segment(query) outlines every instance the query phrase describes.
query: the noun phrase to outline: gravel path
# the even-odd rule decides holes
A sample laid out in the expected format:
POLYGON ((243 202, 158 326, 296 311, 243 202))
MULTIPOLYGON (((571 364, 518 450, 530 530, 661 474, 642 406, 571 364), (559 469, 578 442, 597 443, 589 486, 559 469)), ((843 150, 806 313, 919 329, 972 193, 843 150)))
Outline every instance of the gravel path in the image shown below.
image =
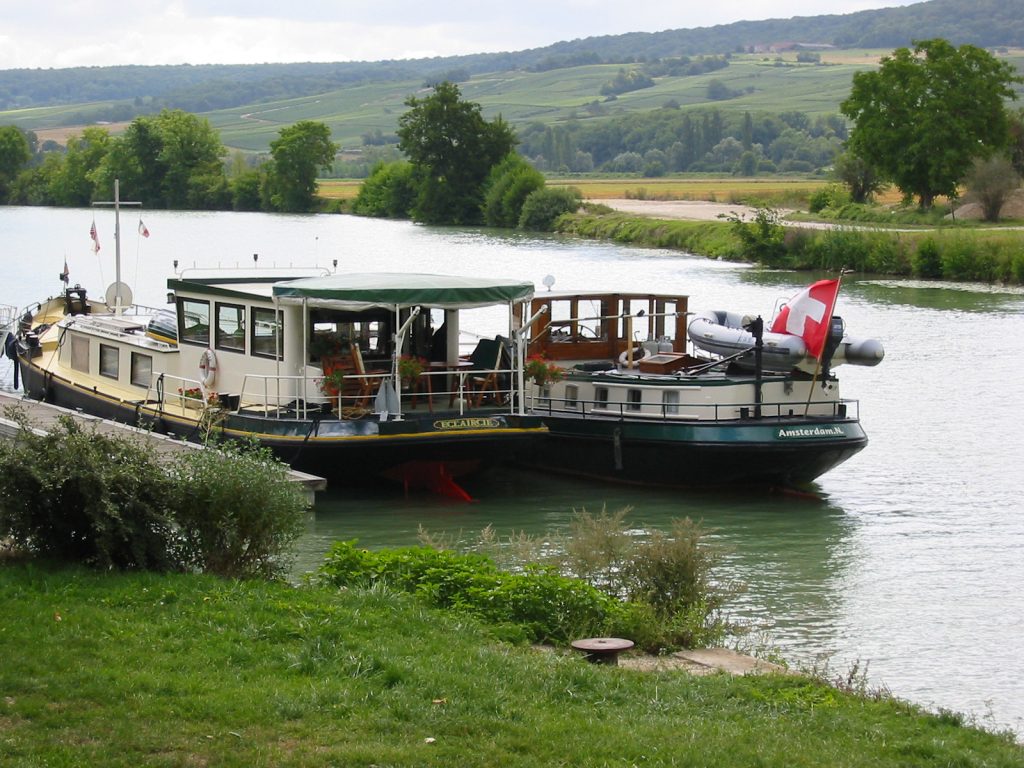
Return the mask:
MULTIPOLYGON (((744 219, 752 219, 756 212, 756 208, 744 205, 701 201, 676 201, 621 199, 599 199, 592 202, 606 205, 618 211, 649 216, 653 218, 711 221, 718 220, 735 214, 744 219)), ((793 211, 786 209, 779 209, 779 214, 784 217, 793 211)))

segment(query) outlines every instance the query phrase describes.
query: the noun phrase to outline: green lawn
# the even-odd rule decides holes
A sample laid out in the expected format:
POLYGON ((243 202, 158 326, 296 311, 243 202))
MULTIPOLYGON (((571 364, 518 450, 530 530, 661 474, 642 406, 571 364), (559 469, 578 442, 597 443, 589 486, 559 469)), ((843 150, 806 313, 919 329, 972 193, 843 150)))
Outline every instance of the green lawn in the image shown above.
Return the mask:
POLYGON ((234 582, 205 577, 105 574, 11 562, 0 564, 0 658, 0 764, 6 766, 621 766, 644 765, 725 766, 1021 766, 1024 752, 1008 738, 965 727, 956 715, 927 715, 909 705, 883 697, 861 697, 797 676, 695 678, 680 672, 654 673, 588 665, 575 656, 507 646, 490 639, 479 626, 454 614, 438 614, 390 591, 340 592, 260 582, 234 582))

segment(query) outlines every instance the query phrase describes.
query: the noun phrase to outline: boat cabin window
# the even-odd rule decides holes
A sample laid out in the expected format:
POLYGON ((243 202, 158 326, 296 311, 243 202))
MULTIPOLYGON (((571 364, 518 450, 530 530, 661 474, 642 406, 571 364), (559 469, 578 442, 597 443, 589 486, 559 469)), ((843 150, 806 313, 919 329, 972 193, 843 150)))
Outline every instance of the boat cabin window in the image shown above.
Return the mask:
POLYGON ((71 365, 72 369, 80 372, 89 373, 89 357, 90 343, 87 337, 72 335, 71 340, 71 365))
POLYGON ((216 303, 216 330, 215 347, 219 349, 245 353, 245 309, 242 305, 216 303))
POLYGON ((572 340, 576 335, 576 322, 572 302, 568 300, 552 300, 550 303, 549 318, 551 340, 555 342, 572 340))
POLYGON ((152 380, 152 356, 135 352, 131 352, 131 363, 130 380, 132 385, 149 388, 152 380))
POLYGON ((344 356, 350 353, 352 343, 357 343, 364 355, 371 357, 384 356, 388 354, 387 341, 390 337, 391 313, 386 310, 363 312, 354 312, 320 309, 310 310, 311 333, 308 344, 310 362, 320 362, 326 358, 344 356))
POLYGON ((636 344, 645 339, 653 337, 654 330, 651 323, 651 302, 645 299, 627 299, 622 302, 622 315, 619 319, 620 329, 620 338, 627 338, 631 330, 633 343, 636 344), (627 323, 627 315, 630 319, 627 323))
POLYGON ((642 396, 642 391, 638 389, 629 389, 627 392, 627 410, 630 411, 636 412, 641 410, 642 396))
POLYGON ((665 390, 662 394, 662 402, 664 414, 668 415, 679 413, 679 405, 680 399, 678 391, 670 390, 665 390))
POLYGON ((579 402, 578 401, 578 386, 569 384, 565 388, 565 397, 564 404, 567 409, 578 409, 579 402))
POLYGON ((595 388, 595 405, 599 407, 607 407, 609 400, 609 387, 599 386, 595 388))
POLYGON ((283 313, 279 311, 275 314, 273 309, 253 307, 251 311, 251 352, 252 356, 283 359, 283 330, 284 320, 283 313))
POLYGON ((194 299, 178 298, 179 340, 184 343, 206 346, 210 346, 210 302, 194 299))
POLYGON ((100 353, 99 358, 99 371, 100 375, 111 378, 117 379, 119 375, 119 352, 118 348, 110 345, 100 344, 99 349, 100 353))

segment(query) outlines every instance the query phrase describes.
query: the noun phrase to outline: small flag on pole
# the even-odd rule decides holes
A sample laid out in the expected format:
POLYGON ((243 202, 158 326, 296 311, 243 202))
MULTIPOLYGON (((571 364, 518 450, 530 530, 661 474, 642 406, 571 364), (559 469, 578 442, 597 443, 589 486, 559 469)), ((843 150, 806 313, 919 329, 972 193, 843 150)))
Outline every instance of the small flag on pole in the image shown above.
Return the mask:
POLYGON ((148 229, 140 218, 138 226, 138 231, 140 235, 146 238, 150 237, 150 233, 148 229))
POLYGON ((93 248, 94 253, 98 253, 100 250, 100 243, 99 243, 97 231, 95 226, 95 222, 93 222, 90 228, 90 236, 93 241, 93 248))
POLYGON ((63 270, 60 275, 60 279, 66 284, 69 282, 69 270, 66 259, 65 257, 63 270))

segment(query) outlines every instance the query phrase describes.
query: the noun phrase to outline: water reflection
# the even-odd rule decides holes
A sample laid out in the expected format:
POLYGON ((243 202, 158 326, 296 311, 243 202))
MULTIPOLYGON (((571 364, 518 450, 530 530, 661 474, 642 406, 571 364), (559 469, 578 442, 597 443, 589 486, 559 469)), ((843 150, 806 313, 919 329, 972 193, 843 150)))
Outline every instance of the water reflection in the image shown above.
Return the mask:
POLYGON ((596 484, 575 479, 515 469, 499 469, 470 489, 481 499, 473 504, 460 504, 427 494, 403 495, 400 489, 331 491, 321 496, 302 542, 296 571, 314 570, 333 541, 355 539, 368 548, 417 544, 420 525, 431 533, 473 542, 487 525, 503 538, 521 532, 537 537, 555 539, 568 530, 574 511, 631 508, 626 520, 635 528, 667 530, 674 519, 686 517, 702 521, 714 541, 727 550, 718 578, 741 583, 746 588, 730 608, 730 617, 756 631, 771 629, 772 641, 793 658, 812 658, 824 644, 833 647, 843 599, 842 586, 857 554, 851 537, 857 525, 840 507, 825 498, 758 493, 690 492, 596 484))
POLYGON ((938 281, 883 279, 864 279, 852 281, 850 292, 860 299, 879 305, 890 305, 910 308, 971 313, 991 313, 1020 312, 1024 306, 1024 290, 1016 287, 958 283, 938 281))

